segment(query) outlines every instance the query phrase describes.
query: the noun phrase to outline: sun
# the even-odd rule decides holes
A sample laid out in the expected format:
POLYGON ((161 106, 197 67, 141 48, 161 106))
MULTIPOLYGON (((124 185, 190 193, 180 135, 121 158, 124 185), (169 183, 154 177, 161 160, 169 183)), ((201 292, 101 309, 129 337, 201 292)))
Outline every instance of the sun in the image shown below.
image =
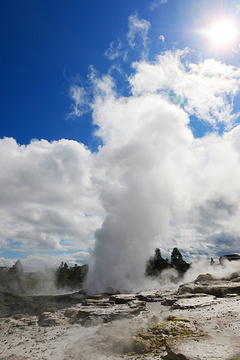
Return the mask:
POLYGON ((232 21, 228 19, 226 21, 225 19, 216 22, 210 26, 206 32, 207 37, 211 44, 217 47, 227 47, 232 45, 236 39, 237 37, 237 29, 233 21, 232 21))

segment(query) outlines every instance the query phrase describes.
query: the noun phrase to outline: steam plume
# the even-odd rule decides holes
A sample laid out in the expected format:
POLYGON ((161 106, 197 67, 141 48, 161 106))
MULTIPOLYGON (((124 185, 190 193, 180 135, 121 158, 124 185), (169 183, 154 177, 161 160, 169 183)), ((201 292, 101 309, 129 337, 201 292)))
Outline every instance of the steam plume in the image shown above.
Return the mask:
POLYGON ((101 197, 107 216, 101 228, 95 232, 96 246, 86 287, 91 291, 96 292, 105 291, 109 289, 133 291, 144 287, 143 280, 146 260, 150 253, 150 244, 160 233, 163 242, 169 238, 169 224, 171 217, 171 205, 177 201, 178 185, 177 177, 181 178, 180 167, 193 136, 187 127, 188 118, 182 110, 159 97, 150 95, 138 98, 122 99, 118 100, 114 98, 107 105, 111 107, 111 111, 105 110, 106 102, 95 108, 95 115, 99 120, 100 112, 104 111, 104 118, 107 122, 112 113, 122 114, 122 118, 115 124, 107 144, 101 148, 97 156, 97 164, 104 172, 105 180, 107 184, 101 193, 101 197), (121 133, 121 140, 117 145, 114 137, 119 125, 121 133))
POLYGON ((236 142, 240 137, 240 126, 229 131, 234 119, 231 100, 239 87, 239 73, 236 68, 210 60, 200 64, 189 64, 188 68, 181 63, 182 52, 161 54, 155 64, 150 64, 145 61, 135 64, 136 74, 129 79, 132 89, 132 96, 120 98, 114 89, 114 81, 109 75, 99 78, 93 74, 92 79, 96 90, 94 101, 92 105, 94 122, 98 127, 97 135, 102 139, 103 144, 94 158, 95 164, 93 177, 101 190, 101 201, 107 216, 101 228, 94 233, 96 242, 86 286, 88 291, 99 292, 111 289, 131 291, 145 288, 144 276, 146 259, 150 256, 152 244, 156 243, 168 253, 173 246, 178 246, 182 250, 211 257, 233 245, 239 243, 239 207, 240 190, 239 179, 239 158, 240 149, 236 142), (190 127, 189 114, 193 114, 213 126, 217 123, 225 124, 228 131, 222 135, 213 132, 198 139, 194 137, 190 127))

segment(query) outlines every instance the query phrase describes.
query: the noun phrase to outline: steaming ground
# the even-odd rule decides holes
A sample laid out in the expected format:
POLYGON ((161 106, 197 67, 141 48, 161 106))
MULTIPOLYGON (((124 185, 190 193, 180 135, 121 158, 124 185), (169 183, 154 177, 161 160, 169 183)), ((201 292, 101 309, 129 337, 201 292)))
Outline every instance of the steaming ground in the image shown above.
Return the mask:
MULTIPOLYGON (((220 340, 222 346, 219 350, 224 351, 225 357, 218 356, 216 351, 215 360, 228 359, 227 354, 232 351, 226 345, 233 342, 237 343, 240 335, 240 318, 239 311, 240 297, 235 297, 209 302, 209 306, 196 309, 191 309, 170 311, 169 307, 163 306, 159 303, 147 303, 147 311, 137 318, 125 320, 117 320, 110 323, 88 328, 78 325, 68 325, 68 324, 44 327, 38 327, 35 317, 19 320, 15 320, 11 318, 1 321, 0 358, 7 360, 35 359, 40 360, 94 360, 147 359, 151 360, 156 359, 156 354, 151 353, 142 355, 140 354, 124 354, 124 350, 128 345, 132 337, 140 329, 146 328, 151 323, 152 319, 156 320, 160 323, 166 321, 169 314, 188 319, 194 326, 198 330, 206 331, 211 337, 211 348, 213 348, 215 342, 220 340)), ((166 356, 166 351, 163 346, 158 353, 158 359, 168 359, 166 356)), ((212 359, 212 357, 205 356, 207 347, 205 343, 205 349, 201 349, 202 359, 212 359)), ((197 347, 194 344, 196 352, 197 347)))
MULTIPOLYGON (((201 294, 191 295, 181 295, 177 293, 178 285, 169 283, 174 274, 171 272, 163 274, 162 285, 156 280, 157 290, 150 290, 141 292, 141 297, 148 299, 145 309, 130 317, 124 317, 106 322, 99 321, 99 314, 107 313, 113 309, 107 297, 91 297, 85 300, 85 307, 79 303, 80 295, 76 298, 67 296, 59 298, 43 297, 39 302, 37 308, 41 310, 38 315, 30 315, 29 308, 32 301, 31 297, 25 297, 26 304, 24 308, 22 301, 10 314, 1 317, 0 322, 1 335, 0 340, 0 358, 7 360, 21 360, 26 359, 47 360, 51 359, 56 360, 117 360, 124 359, 128 360, 145 359, 168 359, 165 346, 159 345, 157 349, 143 354, 131 351, 133 339, 139 331, 146 332, 153 324, 169 324, 177 331, 181 329, 180 325, 189 327, 193 333, 197 335, 198 342, 182 345, 181 351, 193 349, 194 354, 186 358, 192 360, 197 355, 199 359, 224 360, 232 358, 239 349, 238 347, 240 332, 240 295, 233 293, 228 296, 217 298, 212 295, 201 294), (73 317, 76 321, 70 321, 70 315, 77 311, 90 311, 93 303, 93 314, 88 320, 77 321, 78 317, 73 317), (169 315, 183 320, 183 325, 169 321, 169 315), (199 336, 200 332, 208 335, 202 340, 199 336)), ((205 263, 196 263, 186 275, 182 282, 194 280, 199 272, 204 273, 203 268, 218 278, 227 278, 233 273, 240 274, 240 263, 226 263, 224 267, 219 265, 211 266, 205 263)), ((126 304, 115 305, 114 312, 122 311, 135 311, 136 303, 132 302, 136 295, 120 295, 114 295, 120 299, 128 299, 126 304)), ((13 296, 6 304, 6 309, 10 309, 11 301, 16 301, 13 296)), ((3 303, 1 299, 0 306, 3 312, 3 303)), ((180 343, 185 344, 184 337, 180 343)))
MULTIPOLYGON (((227 278, 231 274, 240 270, 240 266, 238 262, 231 262, 225 261, 224 266, 220 266, 218 262, 214 265, 210 265, 209 261, 203 260, 192 262, 190 269, 185 273, 183 278, 179 279, 179 275, 176 270, 172 269, 163 270, 159 276, 155 278, 148 277, 142 276, 137 283, 133 284, 129 281, 129 282, 124 279, 119 284, 118 282, 112 287, 106 287, 106 291, 117 291, 125 293, 135 293, 139 291, 158 288, 176 290, 180 284, 192 281, 196 279, 199 274, 206 273, 212 274, 214 278, 218 279, 227 278), (126 288, 121 286, 124 282, 128 285, 126 288)), ((85 290, 90 294, 94 293, 87 286, 91 280, 88 278, 85 286, 85 290)), ((96 285, 96 288, 102 287, 103 281, 101 281, 99 285, 96 285)), ((92 275, 90 271, 90 278, 92 275)))

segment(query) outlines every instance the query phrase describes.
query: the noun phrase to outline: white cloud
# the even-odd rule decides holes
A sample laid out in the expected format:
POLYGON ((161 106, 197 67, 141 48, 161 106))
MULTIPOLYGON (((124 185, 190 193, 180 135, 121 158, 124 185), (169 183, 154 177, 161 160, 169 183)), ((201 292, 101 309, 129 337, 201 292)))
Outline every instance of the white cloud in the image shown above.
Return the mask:
POLYGON ((211 257, 225 250, 235 249, 239 238, 235 235, 240 232, 239 217, 239 203, 240 195, 239 176, 240 126, 221 136, 214 133, 195 140, 189 126, 189 113, 193 112, 208 121, 212 122, 223 121, 228 125, 233 119, 231 113, 233 96, 237 93, 239 85, 239 69, 211 60, 196 64, 182 64, 179 54, 167 53, 158 58, 157 62, 152 64, 145 61, 135 64, 135 74, 129 78, 133 94, 129 97, 122 97, 117 94, 112 77, 103 77, 95 80, 97 88, 93 105, 93 120, 99 128, 97 133, 102 139, 104 144, 96 155, 96 173, 104 185, 101 192, 101 200, 107 215, 101 229, 96 232, 96 246, 88 280, 88 288, 94 291, 104 291, 107 287, 132 291, 145 287, 142 277, 144 271, 145 261, 152 249, 153 244, 159 246, 166 254, 176 245, 191 257, 200 254, 211 257), (169 93, 173 91, 185 99, 183 108, 173 102, 169 93), (224 119, 222 115, 224 105, 227 109, 224 119), (99 93, 99 86, 105 90, 99 93))
POLYGON ((105 56, 109 58, 111 61, 123 55, 122 54, 121 50, 122 48, 122 44, 120 40, 119 39, 115 42, 111 42, 109 47, 105 52, 105 56))
POLYGON ((178 187, 175 180, 181 181, 181 168, 193 138, 188 126, 188 117, 184 111, 155 94, 126 98, 114 98, 113 94, 108 98, 96 99, 94 110, 94 120, 100 127, 101 135, 106 142, 97 155, 97 164, 100 170, 104 172, 105 180, 109 185, 102 189, 101 200, 108 215, 104 222, 103 226, 96 234, 95 267, 92 267, 89 278, 88 286, 95 291, 100 291, 109 286, 113 288, 126 288, 131 291, 133 283, 135 288, 143 286, 142 281, 146 258, 150 253, 150 242, 161 233, 162 242, 169 240, 169 225, 171 218, 171 207, 173 203, 184 199, 187 189, 178 195, 178 187), (112 268, 110 272, 106 269, 112 268), (121 277, 116 276, 121 273, 121 277))
POLYGON ((188 114, 197 116, 197 117, 214 125, 219 122, 231 127, 235 120, 236 116, 232 114, 233 106, 233 98, 239 90, 240 82, 240 70, 233 66, 224 64, 220 62, 210 59, 198 64, 187 63, 183 64, 182 57, 187 53, 180 51, 172 52, 170 51, 158 56, 156 61, 152 63, 144 61, 138 62, 134 64, 136 72, 130 80, 133 94, 138 95, 149 93, 164 92, 169 98, 173 95, 177 95, 188 114))
POLYGON ((200 139, 194 139, 191 149, 192 164, 188 171, 188 175, 185 184, 188 190, 183 203, 179 208, 175 204, 173 208, 173 221, 172 235, 178 243, 182 244, 186 251, 191 247, 191 252, 205 254, 209 257, 213 257, 217 254, 232 251, 239 251, 238 245, 240 228, 239 223, 240 209, 239 205, 240 195, 240 188, 238 180, 240 173, 240 152, 239 145, 235 146, 240 140, 240 126, 221 136, 212 133, 200 139))
POLYGON ((151 8, 152 10, 156 9, 156 8, 161 6, 162 5, 166 4, 168 1, 169 0, 156 0, 151 4, 151 8))
POLYGON ((233 52, 236 54, 238 54, 240 50, 240 44, 238 44, 237 47, 233 48, 232 51, 233 52))
POLYGON ((162 35, 161 35, 157 38, 163 42, 165 41, 165 37, 162 35))
POLYGON ((145 48, 147 46, 148 36, 148 32, 151 26, 150 22, 144 19, 139 19, 137 15, 131 15, 129 18, 129 31, 127 35, 128 40, 130 45, 133 49, 136 45, 136 39, 140 38, 141 42, 145 48))
MULTIPOLYGON (((196 64, 183 62, 183 56, 186 52, 177 51, 161 54, 155 62, 142 61, 134 64, 134 74, 128 78, 133 93, 126 98, 118 93, 113 77, 108 74, 101 76, 91 68, 90 77, 94 91, 92 106, 94 124, 98 127, 96 134, 101 137, 102 145, 94 155, 85 146, 74 141, 63 140, 50 143, 46 141, 35 141, 27 146, 20 146, 12 139, 0 139, 0 165, 3 170, 0 175, 0 196, 1 200, 0 223, 0 236, 2 248, 11 248, 10 238, 22 244, 21 250, 34 250, 39 263, 44 263, 46 259, 38 253, 46 249, 50 251, 84 250, 86 254, 93 245, 94 230, 96 239, 88 283, 88 288, 94 291, 105 291, 109 287, 131 291, 144 287, 142 278, 146 260, 156 243, 166 254, 175 245, 190 255, 204 254, 212 257, 226 249, 237 248, 240 229, 239 221, 240 185, 240 125, 220 136, 215 133, 209 134, 200 139, 195 139, 189 125, 189 114, 193 114, 203 120, 214 125, 220 122, 229 126, 233 123, 233 99, 239 89, 239 69, 210 59, 196 64), (105 221, 101 221, 102 214, 106 214, 105 221)), ((82 92, 73 92, 74 104, 82 105, 78 99, 82 92)), ((145 24, 136 18, 141 24, 144 35, 145 24)), ((132 32, 133 44, 136 33, 132 32)))
POLYGON ((146 19, 139 19, 137 14, 129 16, 128 23, 129 30, 126 35, 126 39, 122 40, 118 39, 111 42, 108 49, 104 53, 107 58, 112 61, 118 58, 122 58, 126 62, 128 58, 130 51, 134 50, 137 51, 137 57, 141 52, 141 58, 147 58, 148 51, 148 47, 147 47, 149 39, 148 35, 151 25, 146 19))
MULTIPOLYGON (((73 266, 76 264, 80 265, 83 264, 87 264, 89 260, 89 255, 90 257, 89 251, 75 251, 72 253, 65 252, 60 254, 52 253, 51 252, 47 253, 46 252, 42 253, 37 251, 32 254, 27 256, 27 257, 20 260, 23 267, 24 271, 28 272, 35 271, 40 271, 47 268, 53 269, 58 267, 62 262, 66 262, 69 266, 73 266)), ((9 267, 13 266, 19 258, 15 258, 7 259, 3 257, 0 257, 0 266, 4 266, 9 267)))
POLYGON ((73 85, 70 87, 69 94, 69 95, 72 101, 71 107, 71 111, 68 115, 67 117, 69 118, 74 117, 79 117, 84 114, 87 110, 88 101, 87 98, 87 94, 84 88, 77 85, 73 85))
POLYGON ((93 243, 93 233, 101 223, 100 216, 102 212, 98 199, 98 188, 92 184, 92 156, 89 150, 76 141, 66 140, 61 140, 50 143, 44 140, 31 142, 28 146, 19 146, 13 138, 5 138, 0 140, 0 165, 3 170, 0 175, 0 197, 1 201, 0 214, 0 245, 2 249, 13 249, 10 239, 16 241, 15 250, 26 251, 60 251, 88 249, 93 243))

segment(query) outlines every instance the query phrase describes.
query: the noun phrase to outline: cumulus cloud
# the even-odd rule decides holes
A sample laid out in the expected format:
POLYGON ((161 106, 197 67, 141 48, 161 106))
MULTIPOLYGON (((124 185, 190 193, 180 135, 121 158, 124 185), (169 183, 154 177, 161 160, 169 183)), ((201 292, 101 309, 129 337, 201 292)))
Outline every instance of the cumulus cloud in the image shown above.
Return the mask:
MULTIPOLYGON (((93 90, 91 107, 93 122, 97 129, 95 134, 102 139, 97 153, 91 153, 84 145, 74 141, 62 140, 50 143, 44 140, 34 141, 27 146, 20 146, 12 139, 0 139, 0 163, 3 170, 0 175, 0 196, 1 200, 0 221, 1 225, 0 236, 2 249, 10 249, 13 245, 21 250, 35 251, 35 256, 42 262, 41 250, 58 251, 85 250, 78 255, 87 258, 88 248, 92 249, 91 266, 86 286, 89 291, 124 290, 132 291, 144 287, 143 278, 145 262, 156 245, 168 254, 174 245, 191 257, 201 255, 212 257, 230 249, 237 249, 239 241, 240 159, 240 125, 232 127, 236 117, 233 113, 233 100, 239 89, 240 69, 210 59, 196 63, 186 61, 187 51, 161 53, 154 62, 140 61, 133 64, 134 73, 127 78, 132 92, 129 96, 122 96, 118 90, 113 77, 109 75, 100 75, 92 68, 89 76, 93 90), (225 125, 225 131, 222 135, 212 132, 199 139, 194 138, 190 125, 191 115, 216 127, 220 123, 225 125)), ((130 40, 134 44, 136 33, 145 38, 149 24, 133 16, 130 40)), ((83 106, 84 90, 74 87, 73 95, 74 105, 83 106)))
POLYGON ((0 140, 0 163, 3 170, 0 175, 0 197, 1 201, 0 216, 0 229, 1 249, 24 251, 50 251, 87 250, 93 241, 93 233, 101 223, 101 207, 98 201, 97 188, 92 182, 92 156, 89 150, 82 144, 69 140, 61 140, 50 143, 44 140, 31 142, 28 146, 19 146, 13 138, 5 138, 0 140), (16 243, 13 250, 12 239, 16 243))
MULTIPOLYGON (((69 266, 73 266, 76 264, 87 264, 89 260, 89 251, 84 250, 86 251, 76 251, 71 253, 55 254, 48 253, 46 257, 46 255, 41 253, 36 253, 29 255, 26 259, 22 259, 21 262, 25 272, 30 271, 34 268, 34 271, 39 270, 46 268, 58 268, 61 263, 62 262, 66 262, 69 266)), ((13 264, 14 262, 15 264, 15 258, 14 260, 13 264)))
MULTIPOLYGON (((40 252, 36 251, 29 255, 24 258, 21 258, 21 263, 25 272, 40 271, 44 269, 53 269, 58 267, 62 262, 66 262, 69 266, 73 266, 76 264, 80 265, 89 263, 90 254, 88 250, 83 251, 76 251, 64 252, 60 254, 49 251, 49 252, 43 251, 45 252, 40 252)), ((14 265, 19 258, 17 257, 12 257, 11 259, 7 259, 3 257, 0 257, 0 266, 4 266, 9 267, 14 265)))
POLYGON ((170 97, 178 96, 178 100, 183 106, 186 112, 214 125, 220 122, 231 127, 237 117, 232 113, 233 107, 233 101, 234 97, 239 90, 240 82, 240 70, 233 66, 224 64, 209 58, 201 63, 194 64, 182 61, 188 50, 172 52, 170 51, 158 56, 156 61, 152 63, 145 61, 136 62, 134 65, 136 72, 130 80, 133 94, 138 95, 149 93, 161 92, 170 97))
POLYGON ((191 154, 193 161, 193 165, 189 168, 188 181, 188 193, 183 204, 178 210, 175 206, 173 213, 174 221, 172 231, 173 238, 187 250, 196 254, 204 254, 209 257, 226 252, 239 251, 239 235, 240 230, 238 222, 240 208, 239 210, 240 189, 238 181, 239 171, 239 146, 236 146, 236 139, 240 140, 240 127, 236 126, 234 129, 222 135, 210 134, 200 139, 195 139, 191 147, 191 154))

